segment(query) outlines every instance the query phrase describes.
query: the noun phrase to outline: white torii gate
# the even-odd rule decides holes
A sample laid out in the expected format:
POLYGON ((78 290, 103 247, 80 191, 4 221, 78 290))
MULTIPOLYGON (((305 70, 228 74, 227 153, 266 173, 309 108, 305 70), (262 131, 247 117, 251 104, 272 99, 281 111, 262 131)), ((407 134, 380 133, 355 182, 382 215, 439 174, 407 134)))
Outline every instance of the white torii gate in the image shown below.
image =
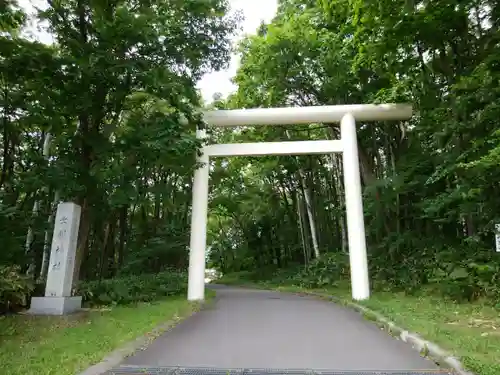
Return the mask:
MULTIPOLYGON (((366 249, 364 219, 355 121, 364 121, 404 120, 412 117, 412 106, 406 104, 360 105, 320 106, 282 108, 231 110, 218 110, 206 112, 203 120, 210 126, 280 125, 341 122, 341 140, 324 140, 223 144, 205 145, 202 149, 197 161, 203 165, 194 173, 188 285, 188 300, 203 300, 205 288, 206 234, 209 178, 209 157, 233 156, 290 155, 308 154, 343 153, 343 169, 345 192, 352 295, 354 300, 363 300, 369 298, 370 292, 366 249)), ((205 130, 200 130, 196 132, 199 138, 205 138, 205 130)))

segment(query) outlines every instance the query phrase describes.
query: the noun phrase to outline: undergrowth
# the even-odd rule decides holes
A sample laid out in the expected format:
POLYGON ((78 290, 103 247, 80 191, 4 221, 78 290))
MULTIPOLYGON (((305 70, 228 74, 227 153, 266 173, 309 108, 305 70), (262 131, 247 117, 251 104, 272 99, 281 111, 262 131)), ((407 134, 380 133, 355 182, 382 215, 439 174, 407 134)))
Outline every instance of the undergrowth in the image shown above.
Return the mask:
MULTIPOLYGON (((424 295, 434 295, 458 302, 471 302, 480 300, 493 306, 500 307, 500 274, 499 267, 490 263, 470 262, 466 262, 446 271, 444 268, 433 272, 431 277, 422 280, 412 278, 410 274, 407 281, 403 276, 399 283, 394 283, 386 278, 387 274, 383 269, 372 266, 370 270, 371 286, 372 290, 381 291, 403 292, 407 295, 417 296, 424 295)), ((244 281, 277 285, 285 285, 317 289, 315 288, 333 287, 348 284, 350 279, 349 260, 345 253, 326 253, 319 258, 314 260, 307 266, 294 266, 286 268, 266 267, 249 271, 242 271, 230 273, 222 277, 221 281, 229 283, 233 280, 237 283, 244 281)))

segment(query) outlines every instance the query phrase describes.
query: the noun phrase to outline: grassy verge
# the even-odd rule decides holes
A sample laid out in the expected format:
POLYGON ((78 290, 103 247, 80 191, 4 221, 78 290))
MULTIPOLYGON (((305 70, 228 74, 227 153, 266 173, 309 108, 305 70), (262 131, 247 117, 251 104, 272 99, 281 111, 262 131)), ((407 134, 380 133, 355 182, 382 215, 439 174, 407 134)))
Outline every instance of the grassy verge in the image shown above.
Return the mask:
MULTIPOLYGON (((369 300, 359 303, 380 313, 394 322, 401 327, 419 334, 424 338, 437 344, 457 356, 468 369, 479 375, 500 375, 500 311, 490 306, 480 303, 459 303, 434 296, 410 296, 403 293, 379 292, 374 292, 369 300)), ((278 285, 265 282, 253 282, 238 280, 237 276, 229 275, 217 282, 227 284, 248 286, 292 292, 318 292, 333 295, 343 301, 350 301, 350 291, 348 286, 315 290, 289 286, 278 285)))
POLYGON ((185 296, 168 298, 151 303, 144 303, 128 306, 122 306, 91 310, 65 317, 55 317, 19 315, 0 317, 0 361, 3 365, 2 373, 12 375, 73 375, 104 358, 109 352, 142 335, 148 335, 155 326, 167 322, 175 323, 188 316, 198 308, 197 304, 188 302, 185 296))
POLYGON ((500 351, 500 311, 480 303, 459 303, 432 296, 408 296, 402 293, 375 293, 373 298, 362 304, 381 313, 402 327, 420 334, 428 340, 436 343, 456 355, 468 369, 480 375, 493 375, 500 374, 500 359, 498 355, 500 351))

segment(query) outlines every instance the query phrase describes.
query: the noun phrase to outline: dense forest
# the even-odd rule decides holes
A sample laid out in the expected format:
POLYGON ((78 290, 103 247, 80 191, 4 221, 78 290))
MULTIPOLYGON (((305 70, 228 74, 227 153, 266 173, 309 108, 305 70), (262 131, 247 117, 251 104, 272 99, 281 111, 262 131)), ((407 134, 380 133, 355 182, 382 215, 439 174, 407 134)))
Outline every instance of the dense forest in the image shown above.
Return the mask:
MULTIPOLYGON (((229 108, 324 105, 391 102, 408 102, 414 105, 414 116, 410 121, 359 124, 358 138, 371 280, 374 287, 415 291, 429 289, 459 299, 475 299, 486 295, 497 304, 500 297, 500 263, 495 248, 495 223, 500 222, 499 178, 500 170, 500 90, 500 4, 488 1, 430 1, 280 0, 277 16, 270 24, 262 24, 256 35, 247 37, 240 45, 241 65, 235 78, 239 91, 218 105, 229 108)), ((213 263, 226 272, 238 270, 254 273, 251 277, 291 279, 307 286, 325 286, 348 276, 344 190, 340 155, 326 156, 245 158, 222 160, 214 167, 212 213, 210 217, 213 263), (297 272, 276 273, 275 269, 289 269, 297 264, 308 265, 297 272)), ((232 142, 339 138, 338 124, 312 124, 308 126, 280 127, 256 127, 226 132, 218 136, 232 142)))
MULTIPOLYGON (((74 286, 104 302, 151 298, 153 294, 183 291, 188 258, 191 188, 196 153, 201 144, 195 139, 195 126, 202 126, 200 109, 410 102, 416 111, 411 121, 357 124, 371 283, 376 287, 413 291, 426 287, 458 299, 500 298, 500 264, 494 241, 495 223, 500 223, 500 126, 500 4, 494 1, 450 0, 430 1, 280 0, 276 17, 238 44, 241 63, 236 76, 237 91, 206 106, 195 86, 203 73, 225 67, 231 52, 230 38, 238 28, 239 17, 230 15, 226 0, 181 1, 139 0, 51 0, 35 17, 55 39, 51 46, 36 42, 22 33, 29 17, 11 0, 0 2, 0 174, 0 295, 2 304, 26 304, 26 296, 39 292, 46 276, 55 209, 59 201, 73 201, 82 207, 74 286)), ((210 265, 226 273, 238 271, 256 272, 255 277, 284 274, 307 285, 325 286, 348 276, 345 213, 340 155, 216 159, 212 163, 209 224, 210 265)), ((339 138, 338 124, 312 124, 308 126, 257 127, 209 130, 211 142, 239 142, 339 138)))
POLYGON ((193 1, 51 0, 31 20, 14 1, 0 2, 0 57, 1 145, 0 206, 1 272, 4 286, 0 293, 19 302, 24 287, 32 291, 35 284, 42 287, 47 271, 55 209, 59 201, 73 201, 82 207, 74 280, 101 280, 175 269, 181 271, 186 269, 189 237, 190 184, 195 166, 194 157, 199 144, 195 137, 195 130, 200 121, 201 96, 194 86, 206 71, 223 68, 227 63, 231 52, 230 37, 239 25, 237 16, 229 16, 227 1, 193 1), (53 45, 45 45, 25 36, 24 26, 33 21, 44 27, 54 40, 53 45))

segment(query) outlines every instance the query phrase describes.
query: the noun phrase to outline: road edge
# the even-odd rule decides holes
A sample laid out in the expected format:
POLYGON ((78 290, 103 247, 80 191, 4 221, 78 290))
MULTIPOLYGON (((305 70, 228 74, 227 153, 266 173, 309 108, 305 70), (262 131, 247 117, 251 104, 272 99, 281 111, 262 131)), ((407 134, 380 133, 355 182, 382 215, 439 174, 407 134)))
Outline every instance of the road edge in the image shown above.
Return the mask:
POLYGON ((298 294, 302 293, 323 298, 350 308, 361 314, 366 319, 374 322, 392 336, 397 338, 409 344, 423 356, 431 359, 441 366, 448 366, 459 375, 477 375, 465 369, 465 368, 459 359, 436 344, 423 338, 418 334, 407 330, 397 325, 392 321, 381 314, 367 307, 354 302, 342 299, 329 294, 304 291, 294 293, 298 294))
POLYGON ((139 350, 144 350, 157 338, 161 335, 167 332, 183 321, 192 317, 204 309, 212 305, 215 298, 211 298, 200 302, 192 302, 193 305, 191 313, 182 317, 177 316, 165 322, 160 324, 154 328, 146 335, 142 335, 118 348, 109 353, 99 362, 76 374, 78 375, 104 375, 121 364, 123 360, 139 350))

